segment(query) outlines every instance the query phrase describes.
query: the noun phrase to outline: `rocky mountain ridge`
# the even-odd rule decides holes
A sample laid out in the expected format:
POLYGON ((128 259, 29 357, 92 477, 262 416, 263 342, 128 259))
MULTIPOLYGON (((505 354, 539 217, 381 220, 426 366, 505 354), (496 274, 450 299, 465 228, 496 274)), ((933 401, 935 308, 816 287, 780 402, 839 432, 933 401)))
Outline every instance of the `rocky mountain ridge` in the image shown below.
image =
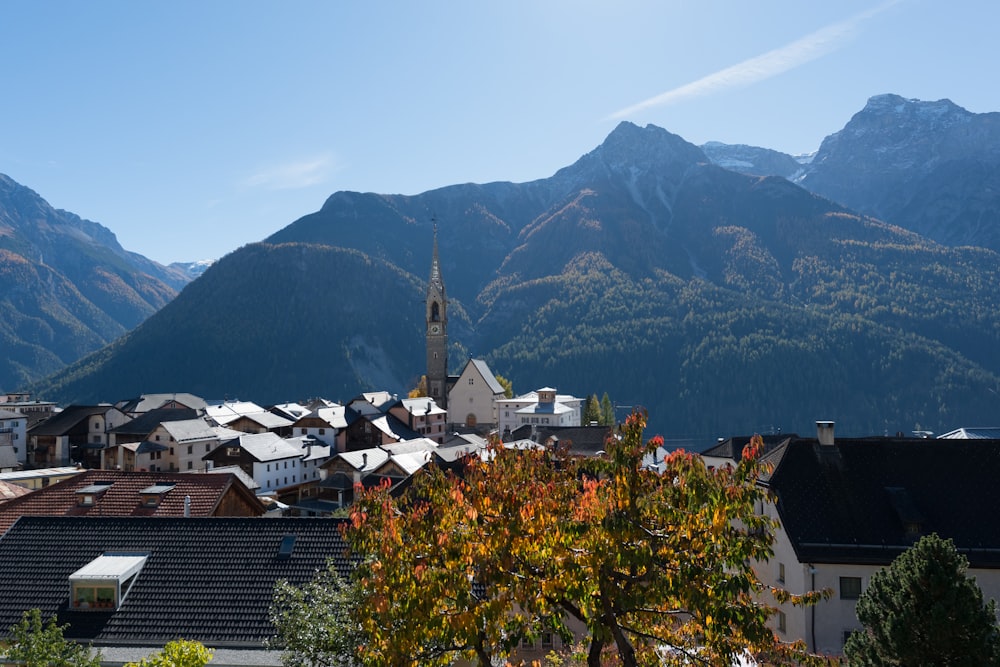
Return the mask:
POLYGON ((530 182, 455 185, 410 196, 337 192, 318 211, 217 262, 177 298, 118 342, 37 386, 39 393, 65 401, 107 400, 111 394, 180 389, 210 396, 237 395, 266 403, 318 394, 347 399, 340 389, 407 391, 423 371, 422 287, 429 267, 433 225, 437 223, 442 268, 451 301, 452 369, 471 355, 482 358, 523 392, 548 384, 578 395, 606 391, 619 402, 649 407, 654 431, 712 439, 737 432, 808 429, 815 419, 836 419, 843 434, 951 427, 992 410, 989 388, 1000 386, 1000 363, 992 352, 1000 341, 1000 274, 997 253, 982 249, 947 248, 896 226, 855 214, 782 178, 748 176, 714 166, 701 149, 660 128, 621 123, 601 145, 547 179, 530 182))

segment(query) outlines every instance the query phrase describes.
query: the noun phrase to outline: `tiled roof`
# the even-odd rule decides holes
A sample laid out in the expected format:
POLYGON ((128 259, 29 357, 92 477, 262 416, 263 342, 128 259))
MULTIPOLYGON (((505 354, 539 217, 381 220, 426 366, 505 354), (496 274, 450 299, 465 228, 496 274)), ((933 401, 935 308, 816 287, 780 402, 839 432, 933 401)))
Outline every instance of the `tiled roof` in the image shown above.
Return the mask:
POLYGON ((0 540, 0 634, 18 622, 24 609, 39 608, 44 618, 56 613, 59 624, 68 623, 66 638, 93 641, 96 645, 147 642, 159 645, 182 636, 209 645, 256 647, 275 632, 266 617, 276 581, 283 579, 298 585, 310 580, 331 558, 344 576, 349 576, 350 565, 338 520, 310 518, 202 518, 23 517, 0 540), (113 611, 77 611, 69 608, 69 575, 105 552, 148 552, 144 567, 120 607, 113 611), (279 546, 286 535, 295 535, 294 547, 288 557, 279 556, 279 546))
MULTIPOLYGON (((716 444, 702 451, 702 456, 707 456, 732 459, 737 464, 742 458, 743 450, 749 443, 753 436, 733 436, 720 441, 716 444)), ((796 434, 768 434, 760 436, 765 446, 762 453, 768 453, 787 440, 799 438, 796 434)))
POLYGON ((18 497, 31 493, 31 490, 22 486, 0 480, 0 503, 6 502, 18 497))
POLYGON ((776 494, 779 517, 801 562, 856 562, 888 564, 920 535, 935 532, 945 538, 951 538, 974 567, 1000 567, 1000 519, 995 511, 1000 504, 1000 486, 996 482, 1000 469, 1000 440, 950 440, 897 438, 837 439, 834 445, 821 446, 814 438, 789 440, 764 457, 775 469, 762 482, 776 494))
POLYGON ((552 439, 556 440, 558 444, 568 446, 571 454, 583 456, 592 456, 605 449, 605 444, 612 427, 602 426, 555 427, 538 426, 536 439, 540 442, 546 442, 552 439))
MULTIPOLYGON (((0 535, 21 516, 184 516, 184 497, 190 497, 190 516, 211 516, 216 510, 224 494, 231 489, 236 493, 242 493, 251 506, 260 504, 234 475, 195 475, 175 473, 129 472, 105 470, 90 470, 0 505, 0 535), (156 507, 142 506, 140 490, 162 482, 175 482, 173 489, 164 495, 156 507), (100 482, 112 482, 107 490, 103 492, 93 505, 80 506, 77 491, 100 482)), ((265 509, 260 506, 260 514, 265 509)))

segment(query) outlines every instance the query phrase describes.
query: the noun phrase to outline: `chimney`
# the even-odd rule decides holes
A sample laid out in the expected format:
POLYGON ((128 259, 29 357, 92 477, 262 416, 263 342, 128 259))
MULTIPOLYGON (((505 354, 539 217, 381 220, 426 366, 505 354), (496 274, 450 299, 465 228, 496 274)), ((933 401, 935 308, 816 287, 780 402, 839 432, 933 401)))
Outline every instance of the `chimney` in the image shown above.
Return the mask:
POLYGON ((834 421, 816 421, 817 437, 820 445, 825 446, 834 446, 834 421))
POLYGON ((191 515, 191 500, 190 495, 186 495, 184 499, 184 517, 188 519, 191 515))
POLYGON ((368 463, 368 457, 367 453, 362 453, 362 468, 366 470, 368 463))

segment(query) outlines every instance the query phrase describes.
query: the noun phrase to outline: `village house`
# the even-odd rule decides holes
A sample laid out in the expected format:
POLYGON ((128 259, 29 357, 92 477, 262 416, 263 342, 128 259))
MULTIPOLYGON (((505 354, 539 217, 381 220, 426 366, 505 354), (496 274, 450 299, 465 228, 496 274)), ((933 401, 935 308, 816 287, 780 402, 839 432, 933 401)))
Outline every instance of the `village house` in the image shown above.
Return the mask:
POLYGON ((486 431, 497 428, 497 402, 505 399, 505 389, 498 381, 486 362, 478 359, 470 359, 451 387, 449 392, 447 420, 449 424, 457 425, 471 429, 486 431))
POLYGON ((301 483, 303 475, 301 461, 304 450, 271 432, 255 434, 242 434, 237 437, 222 443, 202 458, 214 467, 229 465, 237 465, 260 485, 260 494, 274 493, 280 488, 301 483))
POLYGON ((0 394, 0 409, 23 415, 26 419, 26 430, 38 423, 48 418, 60 410, 55 402, 47 401, 31 400, 29 393, 20 392, 14 393, 0 394))
POLYGON ((316 408, 299 417, 292 425, 291 431, 294 436, 309 437, 332 447, 337 448, 338 436, 347 426, 345 406, 335 404, 316 408))
MULTIPOLYGON (((1000 599, 1000 540, 994 509, 1000 501, 1000 493, 995 480, 1000 460, 1000 440, 968 440, 900 437, 834 438, 834 422, 817 422, 817 437, 773 436, 762 459, 769 469, 759 482, 772 493, 773 502, 759 509, 780 522, 775 538, 773 558, 754 567, 764 584, 782 587, 796 595, 812 590, 831 589, 833 597, 806 608, 782 603, 771 623, 782 641, 803 640, 811 652, 840 655, 848 634, 860 628, 854 605, 876 571, 887 566, 922 536, 933 533, 954 541, 957 550, 969 559, 969 575, 974 576, 987 599, 1000 599)), ((740 443, 723 443, 705 453, 724 465, 727 446, 733 463, 742 455, 740 443)))
POLYGON ((252 492, 234 474, 190 475, 163 473, 133 473, 92 469, 0 504, 0 535, 22 516, 94 516, 147 517, 261 516, 266 509, 252 492))
POLYGON ((0 403, 0 472, 5 468, 12 469, 22 467, 27 463, 27 451, 28 447, 27 432, 27 418, 20 413, 4 409, 0 403))
POLYGON ((168 409, 189 410, 194 411, 196 416, 202 416, 207 406, 206 400, 189 393, 151 393, 117 402, 116 407, 129 416, 134 417, 156 410, 168 409))
POLYGON ((558 394, 555 388, 546 387, 512 398, 503 398, 496 401, 497 411, 498 430, 501 435, 511 432, 524 425, 535 426, 580 426, 585 399, 575 397, 570 395, 558 394))
POLYGON ((254 433, 273 432, 284 438, 293 434, 291 428, 294 420, 288 419, 266 409, 254 403, 246 401, 229 401, 216 405, 209 405, 206 409, 206 414, 218 425, 246 433, 254 433))
POLYGON ((388 413, 397 418, 412 431, 424 437, 429 438, 439 444, 444 441, 447 423, 447 411, 441 408, 429 397, 401 399, 389 405, 388 413))
POLYGON ((72 462, 79 463, 85 467, 100 467, 101 451, 109 444, 109 432, 130 421, 130 417, 110 404, 96 405, 72 405, 33 426, 27 433, 29 448, 28 461, 31 467, 67 466, 72 462))

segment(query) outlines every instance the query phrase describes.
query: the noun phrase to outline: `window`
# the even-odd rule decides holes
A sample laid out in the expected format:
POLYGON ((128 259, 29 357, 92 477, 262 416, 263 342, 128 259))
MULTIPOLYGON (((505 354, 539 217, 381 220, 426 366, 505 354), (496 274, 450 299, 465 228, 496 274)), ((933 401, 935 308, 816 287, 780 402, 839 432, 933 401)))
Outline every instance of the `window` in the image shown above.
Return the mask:
POLYGON ((193 462, 189 460, 187 463, 187 469, 189 470, 193 469, 193 462))
POLYGON ((851 629, 853 630, 844 630, 842 634, 842 641, 845 646, 847 642, 855 630, 851 629))
POLYGON ((126 596, 146 561, 147 553, 105 553, 70 575, 71 593, 71 607, 82 610, 89 609, 103 610, 117 607, 126 596))
POLYGON ((240 453, 240 447, 226 447, 226 455, 230 457, 239 457, 240 453))
POLYGON ((207 442, 205 446, 205 451, 206 453, 210 451, 210 446, 207 442))
POLYGON ((325 435, 325 428, 319 428, 319 435, 325 435))
POLYGON ((786 617, 785 613, 779 610, 776 615, 777 619, 777 627, 780 632, 785 633, 786 631, 786 617))
POLYGON ((554 644, 553 643, 553 633, 549 632, 544 632, 541 636, 541 644, 542 648, 552 648, 554 644))
POLYGON ((778 563, 778 570, 777 581, 783 584, 785 581, 785 567, 783 563, 778 563))
POLYGON ((271 470, 270 464, 267 464, 266 469, 267 472, 270 472, 271 470))
POLYGON ((840 589, 840 599, 847 600, 857 600, 861 595, 862 582, 860 577, 839 577, 840 589))
POLYGON ((469 378, 468 383, 471 386, 475 385, 474 384, 474 378, 469 378))
POLYGON ((92 436, 92 442, 95 443, 100 443, 101 441, 101 436, 97 434, 96 434, 92 436))
POLYGON ((155 435, 154 440, 158 442, 161 438, 160 435, 155 435))
POLYGON ((187 448, 187 454, 190 455, 193 453, 193 445, 188 445, 187 448))

